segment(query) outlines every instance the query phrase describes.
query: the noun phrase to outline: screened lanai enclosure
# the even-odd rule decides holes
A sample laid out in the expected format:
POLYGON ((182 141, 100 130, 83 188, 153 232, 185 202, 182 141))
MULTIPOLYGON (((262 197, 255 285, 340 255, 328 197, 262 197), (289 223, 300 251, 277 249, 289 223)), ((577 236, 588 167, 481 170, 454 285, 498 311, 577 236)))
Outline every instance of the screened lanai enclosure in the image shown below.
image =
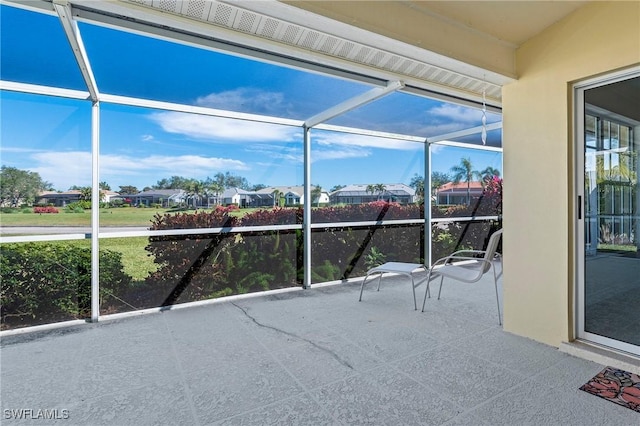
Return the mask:
POLYGON ((457 249, 483 249, 491 232, 501 227, 502 157, 500 86, 491 75, 462 75, 420 61, 407 54, 347 41, 222 2, 123 1, 119 2, 4 1, 1 5, 1 112, 2 174, 1 220, 2 330, 9 330, 54 323, 74 323, 137 311, 163 309, 240 294, 361 279, 369 268, 387 261, 429 263, 457 249), (446 184, 459 190, 458 204, 437 205, 439 188, 446 184))

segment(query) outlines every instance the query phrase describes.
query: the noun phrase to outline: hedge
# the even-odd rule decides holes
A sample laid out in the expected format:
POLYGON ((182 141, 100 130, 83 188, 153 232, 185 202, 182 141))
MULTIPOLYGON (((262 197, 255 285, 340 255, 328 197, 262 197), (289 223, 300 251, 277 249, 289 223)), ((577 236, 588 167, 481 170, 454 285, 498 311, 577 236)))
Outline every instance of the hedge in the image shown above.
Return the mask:
MULTIPOLYGON (((301 285, 304 276, 303 233, 299 229, 216 234, 200 233, 150 237, 146 249, 159 268, 143 281, 134 282, 123 271, 120 254, 106 250, 100 252, 101 313, 156 307, 250 292, 301 285)), ((60 243, 2 244, 0 276, 2 283, 0 295, 2 323, 4 327, 36 324, 90 316, 90 250, 60 243)), ((333 228, 312 230, 311 278, 313 283, 351 278, 364 275, 373 262, 380 260, 423 263, 424 223, 369 226, 353 226, 346 224, 333 228)), ((499 214, 499 196, 486 196, 473 200, 470 206, 432 207, 432 218, 452 218, 451 222, 440 222, 432 227, 433 260, 459 249, 483 249, 491 233, 500 227, 500 222, 454 222, 455 218, 499 214)), ((230 209, 221 207, 211 211, 155 214, 150 230, 197 229, 302 224, 303 208, 278 208, 258 210, 239 218, 230 215, 230 209)), ((403 205, 385 202, 376 202, 367 204, 313 208, 312 223, 330 223, 414 219, 423 218, 424 205, 403 205)))
MULTIPOLYGON (((91 313, 91 251, 84 248, 63 243, 11 243, 0 246, 0 314, 3 326, 19 326, 24 323, 31 325, 90 317, 91 313)), ((104 250, 100 251, 100 280, 102 304, 101 309, 116 311, 124 308, 107 295, 121 293, 130 286, 131 278, 124 273, 120 253, 104 250)))

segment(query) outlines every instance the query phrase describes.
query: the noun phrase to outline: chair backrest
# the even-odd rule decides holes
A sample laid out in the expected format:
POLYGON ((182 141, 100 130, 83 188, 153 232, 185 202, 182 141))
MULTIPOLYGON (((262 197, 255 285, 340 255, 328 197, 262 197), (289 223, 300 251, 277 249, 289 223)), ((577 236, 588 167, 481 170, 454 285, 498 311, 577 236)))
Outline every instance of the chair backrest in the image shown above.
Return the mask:
POLYGON ((500 229, 492 234, 489 240, 485 254, 483 259, 489 262, 484 262, 483 273, 490 271, 491 262, 495 256, 498 245, 499 245, 500 239, 502 237, 503 229, 500 229))

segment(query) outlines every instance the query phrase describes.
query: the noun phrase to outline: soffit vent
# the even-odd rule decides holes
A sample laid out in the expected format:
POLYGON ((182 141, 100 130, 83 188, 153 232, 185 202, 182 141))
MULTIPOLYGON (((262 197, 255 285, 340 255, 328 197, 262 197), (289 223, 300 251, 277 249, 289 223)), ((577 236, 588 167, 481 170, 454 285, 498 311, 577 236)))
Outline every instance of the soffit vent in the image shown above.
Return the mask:
POLYGON ((434 84, 451 88, 478 96, 485 89, 487 99, 501 102, 501 86, 445 69, 411 58, 406 57, 318 31, 231 5, 214 1, 196 0, 119 0, 144 6, 158 11, 167 12, 188 18, 293 46, 309 51, 342 59, 393 73, 397 76, 404 76, 434 84))

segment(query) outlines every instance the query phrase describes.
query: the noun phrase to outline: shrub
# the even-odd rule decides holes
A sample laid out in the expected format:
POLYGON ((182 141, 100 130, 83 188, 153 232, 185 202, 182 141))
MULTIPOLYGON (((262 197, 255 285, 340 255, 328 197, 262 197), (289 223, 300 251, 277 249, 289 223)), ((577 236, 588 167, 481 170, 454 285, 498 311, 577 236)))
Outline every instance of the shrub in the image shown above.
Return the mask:
POLYGON ((67 211, 70 212, 77 213, 85 211, 83 210, 87 210, 91 209, 91 202, 86 200, 82 200, 80 201, 69 203, 66 207, 67 211))
MULTIPOLYGON (((88 318, 91 313, 91 253, 89 249, 65 243, 17 243, 15 244, 3 244, 0 248, 0 276, 2 284, 0 291, 1 317, 3 327, 30 325, 80 318, 88 318)), ((108 295, 112 293, 118 294, 129 286, 131 278, 124 273, 120 253, 104 250, 100 251, 100 284, 102 300, 101 309, 115 303, 108 295)))
POLYGON ((39 213, 37 214, 48 213, 54 213, 56 214, 60 212, 57 208, 50 206, 40 206, 38 207, 34 207, 33 209, 33 213, 39 213))
MULTIPOLYGON (((191 234, 174 236, 153 236, 149 238, 149 244, 146 248, 154 257, 154 262, 159 265, 158 270, 147 278, 144 284, 147 290, 143 300, 136 301, 136 306, 141 304, 148 307, 169 305, 181 302, 206 299, 228 287, 228 282, 225 278, 225 272, 219 260, 233 240, 231 234, 191 234)), ((227 211, 215 210, 211 212, 182 213, 155 215, 150 230, 206 228, 214 228, 235 226, 239 220, 228 215, 227 211)))
MULTIPOLYGON (((167 305, 233 294, 300 285, 304 276, 303 261, 303 235, 301 229, 214 234, 194 233, 186 235, 151 236, 147 248, 160 268, 145 280, 139 299, 129 301, 132 305, 144 307, 167 305)), ((312 282, 330 281, 364 275, 367 269, 385 261, 422 263, 424 251, 424 224, 397 224, 371 227, 347 225, 329 229, 316 228, 312 232, 312 282)), ((289 225, 302 223, 303 210, 299 208, 278 208, 257 210, 240 218, 230 217, 231 208, 219 206, 209 212, 157 214, 152 222, 151 230, 217 228, 241 226, 289 225)), ((312 211, 314 223, 380 220, 415 219, 423 217, 423 206, 381 202, 367 204, 317 208, 312 211)), ((453 221, 438 224, 431 229, 434 245, 433 260, 463 248, 483 249, 491 232, 499 227, 498 223, 453 221)), ((478 209, 478 200, 473 206, 458 206, 439 211, 448 217, 469 216, 470 212, 478 209)))

